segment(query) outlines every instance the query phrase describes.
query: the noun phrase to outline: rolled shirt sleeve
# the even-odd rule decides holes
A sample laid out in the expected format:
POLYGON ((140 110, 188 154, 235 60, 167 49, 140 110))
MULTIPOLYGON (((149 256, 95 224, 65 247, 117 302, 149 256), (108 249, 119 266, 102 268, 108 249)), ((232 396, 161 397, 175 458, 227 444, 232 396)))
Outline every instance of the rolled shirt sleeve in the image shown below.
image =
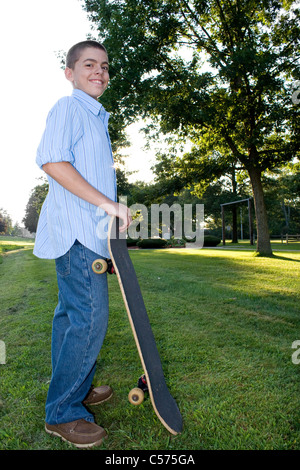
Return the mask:
POLYGON ((67 162, 74 163, 74 148, 82 136, 83 134, 83 129, 79 119, 78 114, 70 97, 64 97, 56 103, 49 113, 47 118, 46 127, 37 151, 36 162, 41 169, 45 163, 67 162))

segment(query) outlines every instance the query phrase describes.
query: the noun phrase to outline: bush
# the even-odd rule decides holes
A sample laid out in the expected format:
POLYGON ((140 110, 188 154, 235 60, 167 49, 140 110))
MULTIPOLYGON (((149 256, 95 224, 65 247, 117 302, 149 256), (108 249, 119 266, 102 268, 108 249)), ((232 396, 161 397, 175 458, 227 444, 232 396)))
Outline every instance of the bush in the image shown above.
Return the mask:
POLYGON ((155 239, 144 239, 140 240, 137 242, 137 246, 141 248, 163 248, 167 245, 167 241, 165 239, 157 238, 155 239))
POLYGON ((132 239, 128 237, 126 240, 127 246, 129 247, 136 246, 138 241, 140 240, 138 239, 132 239))
POLYGON ((208 236, 204 236, 204 242, 203 246, 208 247, 214 247, 218 245, 221 241, 222 240, 218 237, 210 235, 206 235, 208 236))
POLYGON ((172 237, 168 240, 166 240, 167 247, 171 248, 172 247, 185 247, 186 243, 184 239, 179 239, 172 237))

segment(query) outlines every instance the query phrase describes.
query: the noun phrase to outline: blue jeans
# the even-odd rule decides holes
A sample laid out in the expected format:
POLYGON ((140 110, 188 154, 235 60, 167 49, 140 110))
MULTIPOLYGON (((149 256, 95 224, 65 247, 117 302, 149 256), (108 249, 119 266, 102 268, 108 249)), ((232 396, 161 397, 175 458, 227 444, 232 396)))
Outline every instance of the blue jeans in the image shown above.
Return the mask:
POLYGON ((46 403, 46 423, 51 424, 57 424, 69 422, 82 418, 88 421, 94 422, 93 415, 86 409, 82 403, 90 388, 95 372, 96 360, 102 346, 107 329, 108 319, 108 299, 107 274, 95 274, 92 270, 92 262, 100 257, 76 241, 69 251, 64 255, 56 260, 56 267, 59 292, 58 297, 58 303, 54 314, 52 332, 52 375, 46 403))

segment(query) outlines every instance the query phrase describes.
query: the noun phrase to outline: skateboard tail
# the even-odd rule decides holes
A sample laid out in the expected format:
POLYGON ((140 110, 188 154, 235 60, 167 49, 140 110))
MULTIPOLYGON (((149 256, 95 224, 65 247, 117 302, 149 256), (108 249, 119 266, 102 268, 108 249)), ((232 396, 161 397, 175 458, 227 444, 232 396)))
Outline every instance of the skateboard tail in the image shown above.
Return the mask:
MULTIPOLYGON (((154 398, 151 385, 149 385, 148 390, 152 405, 157 416, 162 423, 165 427, 171 434, 176 435, 182 431, 182 425, 178 426, 174 426, 175 428, 169 426, 168 422, 164 420, 163 415, 163 410, 160 412, 157 407, 154 398)), ((147 384, 151 384, 152 382, 145 363, 143 357, 139 344, 138 337, 133 323, 129 314, 128 316, 131 326, 138 351, 143 370, 146 378, 147 384)), ((126 310, 128 311, 128 305, 126 295, 123 289, 122 293, 124 302, 126 306, 126 310)), ((117 276, 119 276, 117 268, 116 267, 116 272, 117 276)), ((172 398, 176 407, 175 400, 172 398)))
MULTIPOLYGON (((165 383, 159 356, 157 349, 155 345, 155 341, 141 293, 127 249, 126 240, 122 240, 126 254, 122 259, 115 260, 113 245, 114 241, 109 239, 109 250, 115 269, 123 299, 141 362, 146 378, 149 389, 149 393, 152 405, 157 416, 162 423, 170 433, 176 435, 182 431, 182 418, 176 403, 174 399, 171 395, 165 383), (132 283, 134 290, 127 289, 123 286, 121 269, 125 276, 129 271, 134 280, 132 283), (137 326, 139 326, 138 331, 132 317, 132 312, 134 312, 137 304, 139 305, 138 319, 137 326), (151 367, 147 367, 147 363, 144 359, 144 356, 150 358, 152 364, 156 364, 156 369, 150 371, 151 367), (139 337, 143 336, 144 340, 142 344, 143 350, 142 352, 139 337), (155 400, 154 391, 159 400, 155 400), (131 301, 134 297, 135 302, 131 301)), ((112 225, 119 221, 112 217, 110 223, 109 234, 112 230, 112 225)), ((118 226, 116 226, 113 233, 117 234, 118 226)))

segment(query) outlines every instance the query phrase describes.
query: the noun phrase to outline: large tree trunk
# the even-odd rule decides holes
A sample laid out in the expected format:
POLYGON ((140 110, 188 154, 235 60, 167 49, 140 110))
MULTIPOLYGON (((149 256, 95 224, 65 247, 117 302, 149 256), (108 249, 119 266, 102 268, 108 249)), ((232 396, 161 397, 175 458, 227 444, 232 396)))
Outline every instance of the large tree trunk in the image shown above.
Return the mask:
POLYGON ((257 251, 260 255, 271 256, 272 254, 268 224, 266 207, 265 205, 264 194, 261 179, 261 171, 256 168, 252 168, 248 170, 252 186, 256 217, 257 233, 257 251))

